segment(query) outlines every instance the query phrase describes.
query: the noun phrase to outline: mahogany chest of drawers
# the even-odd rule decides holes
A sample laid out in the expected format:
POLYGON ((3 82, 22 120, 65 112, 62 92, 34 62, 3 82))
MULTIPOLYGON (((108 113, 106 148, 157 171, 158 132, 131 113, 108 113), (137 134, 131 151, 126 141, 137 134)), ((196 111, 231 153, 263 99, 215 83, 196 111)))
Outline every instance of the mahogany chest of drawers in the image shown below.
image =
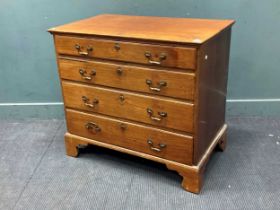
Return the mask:
POLYGON ((64 135, 67 155, 77 157, 79 147, 92 144, 145 158, 165 164, 171 170, 177 171, 183 178, 182 185, 187 191, 198 193, 202 185, 202 178, 207 161, 215 147, 225 149, 226 139, 225 108, 231 26, 235 24, 233 20, 215 20, 151 17, 116 15, 101 15, 54 28, 49 30, 54 36, 58 67, 63 95, 68 132, 64 135))

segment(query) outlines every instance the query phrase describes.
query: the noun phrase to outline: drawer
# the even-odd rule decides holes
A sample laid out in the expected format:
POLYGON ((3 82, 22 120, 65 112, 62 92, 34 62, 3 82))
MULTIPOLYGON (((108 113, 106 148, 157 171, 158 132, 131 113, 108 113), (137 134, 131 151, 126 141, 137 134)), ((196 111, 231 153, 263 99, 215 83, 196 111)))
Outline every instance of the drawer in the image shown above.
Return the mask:
POLYGON ((111 89, 79 84, 71 82, 62 81, 62 86, 65 106, 82 110, 90 111, 112 116, 133 120, 158 126, 176 129, 188 132, 193 132, 193 104, 169 99, 164 99, 157 97, 152 97, 125 91, 119 91, 111 89))
POLYGON ((193 100, 194 96, 194 88, 195 84, 194 74, 190 73, 186 73, 163 70, 155 70, 148 68, 137 67, 128 65, 119 65, 110 63, 93 61, 77 61, 65 59, 59 59, 59 69, 61 78, 71 80, 107 86, 135 91, 150 93, 184 99, 193 100))
POLYGON ((97 39, 89 38, 84 38, 63 36, 55 35, 55 41, 56 49, 58 54, 75 55, 73 56, 90 57, 115 60, 124 61, 143 64, 163 66, 170 67, 174 67, 188 69, 196 69, 196 48, 188 47, 181 47, 157 45, 137 43, 131 42, 117 41, 97 39))
POLYGON ((101 116, 79 112, 70 109, 66 109, 67 127, 69 132, 76 135, 119 146, 129 149, 149 154, 170 160, 176 161, 182 163, 188 164, 188 165, 192 164, 193 144, 193 137, 189 136, 161 130, 137 124, 125 122, 123 121, 101 116))

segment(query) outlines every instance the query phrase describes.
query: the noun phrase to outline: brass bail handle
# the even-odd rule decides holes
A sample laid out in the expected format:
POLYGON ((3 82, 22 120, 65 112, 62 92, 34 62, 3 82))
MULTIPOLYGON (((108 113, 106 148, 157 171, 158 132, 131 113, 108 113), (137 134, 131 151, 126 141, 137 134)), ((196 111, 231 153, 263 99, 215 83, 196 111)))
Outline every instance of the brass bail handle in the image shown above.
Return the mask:
POLYGON ((82 79, 87 80, 92 80, 92 77, 96 75, 96 71, 94 70, 93 70, 88 74, 90 75, 87 75, 87 71, 83 69, 79 69, 79 73, 80 73, 82 79))
POLYGON ((101 130, 101 129, 96 123, 92 122, 87 122, 85 125, 86 129, 95 131, 96 132, 100 132, 101 130))
POLYGON ((95 98, 96 99, 93 99, 92 103, 90 103, 90 99, 88 97, 84 96, 82 96, 82 101, 83 101, 85 106, 92 108, 94 108, 99 102, 99 100, 95 98))
POLYGON ((167 117, 167 113, 165 112, 158 112, 159 117, 154 116, 154 113, 152 109, 148 108, 147 107, 147 112, 151 120, 155 121, 160 122, 162 119, 167 117))
POLYGON ((155 147, 152 140, 150 139, 148 139, 147 142, 150 146, 150 149, 157 152, 161 152, 163 148, 167 147, 166 146, 165 144, 161 143, 158 144, 158 147, 155 147))
POLYGON ((162 61, 165 60, 166 60, 167 56, 167 54, 165 53, 160 53, 159 59, 158 61, 152 60, 152 56, 153 57, 151 53, 151 52, 146 51, 144 54, 146 58, 147 58, 149 63, 152 64, 161 65, 162 61))
POLYGON ((90 52, 93 51, 93 47, 89 45, 89 46, 86 47, 86 51, 82 51, 81 49, 83 48, 78 44, 77 45, 76 43, 75 48, 78 52, 79 54, 85 56, 89 55, 90 52))
POLYGON ((163 81, 161 81, 157 83, 157 87, 154 87, 152 86, 153 84, 152 80, 147 79, 146 82, 146 83, 149 87, 149 88, 151 91, 160 92, 162 88, 162 87, 166 87, 167 86, 167 82, 163 81))

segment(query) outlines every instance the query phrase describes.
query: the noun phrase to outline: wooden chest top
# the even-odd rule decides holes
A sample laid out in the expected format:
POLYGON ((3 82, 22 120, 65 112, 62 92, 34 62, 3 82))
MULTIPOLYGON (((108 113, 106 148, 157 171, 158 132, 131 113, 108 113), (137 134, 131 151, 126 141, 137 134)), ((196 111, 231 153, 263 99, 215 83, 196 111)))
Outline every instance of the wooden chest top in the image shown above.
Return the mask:
POLYGON ((75 22, 61 26, 49 29, 49 32, 54 33, 80 34, 102 36, 126 38, 144 40, 148 40, 179 43, 201 44, 213 37, 220 32, 234 24, 234 20, 217 20, 201 19, 179 18, 158 17, 136 16, 103 14, 97 16, 75 22))

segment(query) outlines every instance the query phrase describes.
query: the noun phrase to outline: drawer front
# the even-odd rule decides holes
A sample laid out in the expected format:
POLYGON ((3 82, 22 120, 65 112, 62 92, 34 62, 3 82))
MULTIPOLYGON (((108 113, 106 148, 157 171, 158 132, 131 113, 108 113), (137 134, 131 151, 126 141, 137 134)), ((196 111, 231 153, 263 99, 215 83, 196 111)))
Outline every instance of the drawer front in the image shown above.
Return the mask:
POLYGON ((164 99, 137 94, 124 91, 118 91, 110 89, 78 84, 70 82, 63 81, 62 86, 65 106, 68 107, 100 113, 113 116, 132 120, 155 125, 179 130, 189 132, 193 132, 193 104, 177 101, 170 99, 164 99))
POLYGON ((163 70, 154 70, 147 68, 136 67, 127 65, 119 65, 108 63, 92 61, 77 61, 65 59, 59 59, 59 69, 61 78, 71 80, 84 82, 92 84, 95 84, 137 91, 184 99, 193 100, 194 96, 194 74, 189 73, 175 72, 163 70))
POLYGON ((196 49, 189 47, 181 47, 167 46, 146 44, 129 42, 123 42, 117 41, 96 39, 90 38, 83 38, 62 36, 56 35, 55 40, 56 49, 58 54, 75 55, 73 56, 90 57, 108 59, 114 60, 125 61, 144 64, 190 69, 195 69, 196 65, 196 49))
POLYGON ((173 133, 137 124, 125 122, 106 117, 89 114, 67 109, 66 112, 68 131, 73 134, 103 142, 119 146, 136 151, 145 153, 186 164, 192 164, 193 144, 193 138, 190 136, 173 133))

